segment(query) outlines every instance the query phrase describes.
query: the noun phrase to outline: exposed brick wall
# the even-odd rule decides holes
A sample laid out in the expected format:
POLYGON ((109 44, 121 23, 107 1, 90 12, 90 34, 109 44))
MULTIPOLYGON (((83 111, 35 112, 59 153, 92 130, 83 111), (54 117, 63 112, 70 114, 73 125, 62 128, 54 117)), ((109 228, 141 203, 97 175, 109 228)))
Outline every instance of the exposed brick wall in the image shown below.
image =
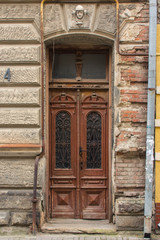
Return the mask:
POLYGON ((125 84, 130 83, 128 84, 133 85, 134 83, 138 84, 136 83, 146 83, 148 80, 148 73, 147 69, 139 68, 135 68, 136 67, 132 68, 121 68, 121 81, 123 81, 127 83, 125 84))
POLYGON ((121 97, 122 95, 121 100, 123 102, 139 103, 147 103, 147 91, 145 90, 140 90, 136 89, 134 90, 126 89, 122 89, 121 92, 121 97))
POLYGON ((121 121, 124 122, 140 123, 142 123, 146 122, 146 108, 142 108, 138 109, 132 109, 122 110, 121 113, 121 121))
POLYGON ((158 0, 158 16, 157 14, 158 18, 158 25, 160 22, 160 0, 158 0))
POLYGON ((144 187, 145 181, 144 175, 145 169, 145 159, 143 155, 141 156, 134 154, 133 154, 132 158, 130 154, 127 156, 127 154, 121 154, 117 156, 116 165, 116 185, 121 188, 125 186, 129 188, 140 187, 144 187))
POLYGON ((158 223, 160 223, 160 203, 156 203, 156 208, 155 221, 155 225, 156 229, 158 229, 158 225, 157 227, 158 223))
MULTIPOLYGON (((136 199, 140 199, 142 206, 144 202, 145 172, 145 159, 146 137, 147 106, 147 93, 148 71, 148 56, 123 56, 117 55, 116 87, 119 93, 119 96, 115 95, 115 116, 119 116, 116 119, 115 158, 115 181, 116 185, 115 190, 116 201, 115 212, 117 212, 116 219, 118 229, 123 229, 121 222, 121 218, 130 214, 126 212, 122 213, 118 211, 121 202, 119 199, 123 200, 123 205, 128 206, 133 197, 139 197, 136 199)), ((121 23, 120 32, 120 51, 124 53, 148 53, 149 21, 149 5, 138 3, 136 4, 124 5, 120 7, 120 19, 121 23)), ((143 229, 143 216, 138 212, 133 213, 141 219, 139 228, 143 229)), ((124 226, 131 230, 133 222, 132 224, 127 216, 124 226)))

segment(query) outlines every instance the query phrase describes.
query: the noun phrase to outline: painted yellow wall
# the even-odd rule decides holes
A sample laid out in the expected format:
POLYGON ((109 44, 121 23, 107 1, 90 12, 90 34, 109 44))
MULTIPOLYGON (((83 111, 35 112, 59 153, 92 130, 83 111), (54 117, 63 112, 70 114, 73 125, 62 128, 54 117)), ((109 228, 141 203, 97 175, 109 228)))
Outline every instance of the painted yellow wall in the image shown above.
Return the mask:
MULTIPOLYGON (((155 130, 155 201, 156 203, 160 203, 160 128, 159 121, 156 125, 155 130)), ((158 24, 157 27, 157 47, 156 68, 156 86, 157 90, 156 99, 156 120, 159 119, 160 119, 160 24, 158 24)))

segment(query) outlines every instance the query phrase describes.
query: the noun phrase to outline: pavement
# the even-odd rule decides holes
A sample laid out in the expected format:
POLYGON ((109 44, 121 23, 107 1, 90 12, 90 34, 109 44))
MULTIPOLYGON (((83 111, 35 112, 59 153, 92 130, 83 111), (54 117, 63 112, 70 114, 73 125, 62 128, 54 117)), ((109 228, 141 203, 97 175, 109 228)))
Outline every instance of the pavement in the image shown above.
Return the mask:
MULTIPOLYGON (((35 235, 28 234, 24 234, 20 232, 19 235, 17 232, 16 235, 12 235, 8 233, 5 235, 0 235, 0 240, 140 240, 144 239, 143 236, 143 232, 117 232, 117 235, 113 235, 95 234, 48 234, 38 233, 35 235)), ((151 240, 160 240, 160 235, 156 235, 152 234, 152 236, 151 240)))
POLYGON ((144 238, 133 236, 134 237, 128 236, 116 236, 98 235, 88 235, 90 236, 84 235, 63 235, 65 234, 57 235, 53 235, 49 234, 47 235, 39 234, 35 236, 0 236, 0 240, 141 240, 144 238))

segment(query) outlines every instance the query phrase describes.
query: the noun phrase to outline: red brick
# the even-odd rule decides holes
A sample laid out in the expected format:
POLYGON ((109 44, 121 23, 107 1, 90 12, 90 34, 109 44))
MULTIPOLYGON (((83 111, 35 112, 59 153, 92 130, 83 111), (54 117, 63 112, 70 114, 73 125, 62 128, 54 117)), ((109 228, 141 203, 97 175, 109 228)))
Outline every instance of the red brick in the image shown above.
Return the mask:
POLYGON ((146 111, 141 112, 143 111, 141 110, 129 110, 131 111, 126 110, 122 110, 121 113, 121 122, 133 122, 142 123, 146 122, 146 117, 147 119, 146 112, 146 111))
POLYGON ((160 223, 160 203, 156 203, 156 208, 155 221, 155 226, 157 230, 158 228, 157 224, 160 223))
POLYGON ((121 94, 121 101, 124 102, 139 103, 147 103, 147 90, 131 90, 127 89, 127 90, 122 89, 120 92, 121 94))
POLYGON ((128 69, 121 69, 121 81, 124 81, 132 83, 138 82, 141 83, 147 83, 148 79, 148 73, 147 69, 145 69, 139 70, 141 69, 136 70, 132 69, 134 70, 128 69))

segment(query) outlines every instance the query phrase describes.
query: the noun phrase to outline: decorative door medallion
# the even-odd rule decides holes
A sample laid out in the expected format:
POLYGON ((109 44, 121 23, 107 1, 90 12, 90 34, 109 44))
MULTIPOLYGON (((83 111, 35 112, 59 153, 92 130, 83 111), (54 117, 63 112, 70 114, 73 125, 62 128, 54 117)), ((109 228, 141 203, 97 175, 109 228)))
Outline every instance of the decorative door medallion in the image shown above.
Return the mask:
MULTIPOLYGON (((72 71, 68 70, 70 75, 65 77, 65 67, 61 64, 62 72, 58 73, 59 70, 55 70, 56 77, 52 76, 50 83, 50 195, 51 217, 56 218, 72 218, 95 219, 106 219, 108 216, 108 132, 108 101, 107 60, 103 63, 105 67, 105 74, 101 73, 103 78, 99 78, 99 69, 96 73, 96 79, 92 73, 87 73, 87 68, 85 69, 86 73, 82 73, 87 61, 83 60, 83 51, 77 54, 77 60, 75 59, 75 78, 73 78, 74 67, 71 66, 72 71), (83 74, 90 77, 84 78, 83 74)), ((92 59, 94 52, 88 54, 87 58, 92 59)), ((105 60, 108 56, 106 51, 105 56, 99 57, 105 60)), ((73 56, 69 56, 70 61, 73 65, 73 56)), ((57 63, 61 63, 60 59, 62 56, 58 56, 57 63)), ((65 60, 61 59, 64 65, 65 60)), ((89 66, 94 62, 90 61, 89 66)))

